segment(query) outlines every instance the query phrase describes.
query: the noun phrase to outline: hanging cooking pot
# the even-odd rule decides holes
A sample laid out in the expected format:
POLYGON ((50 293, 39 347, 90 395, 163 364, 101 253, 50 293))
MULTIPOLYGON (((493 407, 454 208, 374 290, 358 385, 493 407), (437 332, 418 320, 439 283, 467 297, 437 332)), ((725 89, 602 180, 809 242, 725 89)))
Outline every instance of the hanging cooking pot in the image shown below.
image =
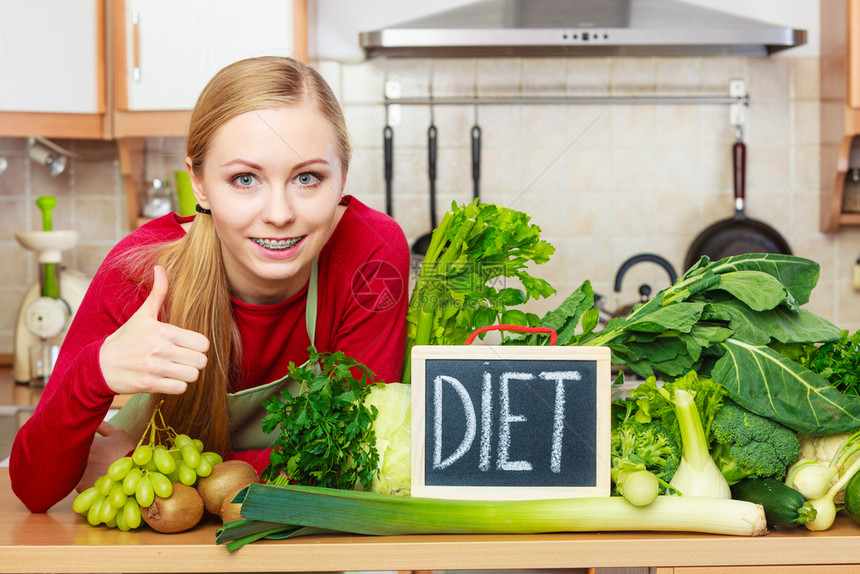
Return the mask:
MULTIPOLYGON (((622 281, 627 272, 635 265, 646 262, 655 263, 666 271, 670 285, 675 283, 677 279, 677 273, 669 261, 659 255, 652 253, 642 253, 633 256, 624 261, 616 273, 614 281, 614 292, 620 295, 622 288, 622 281)), ((640 297, 639 301, 620 306, 613 311, 606 309, 606 297, 595 293, 594 300, 595 306, 599 312, 599 323, 605 325, 610 319, 618 317, 626 317, 637 303, 646 303, 650 298, 653 289, 648 283, 642 283, 638 290, 640 297)))
MULTIPOLYGON (((621 265, 616 274, 614 282, 614 290, 616 294, 621 293, 622 287, 622 282, 624 277, 631 267, 640 263, 647 262, 655 263, 664 269, 667 273, 670 285, 674 284, 677 279, 677 274, 673 266, 664 258, 658 255, 651 253, 642 253, 629 258, 621 265)), ((644 303, 650 300, 652 290, 650 285, 644 283, 639 286, 639 290, 640 299, 637 303, 644 303)), ((636 303, 633 303, 617 308, 612 315, 615 317, 623 317, 629 314, 636 303)))
POLYGON ((791 251, 786 241, 775 229, 765 223, 745 217, 745 192, 746 148, 740 137, 733 147, 733 170, 735 209, 734 217, 716 222, 708 227, 698 235, 691 245, 685 259, 685 269, 690 269, 704 254, 714 261, 730 256, 751 253, 770 253, 791 255, 791 251))

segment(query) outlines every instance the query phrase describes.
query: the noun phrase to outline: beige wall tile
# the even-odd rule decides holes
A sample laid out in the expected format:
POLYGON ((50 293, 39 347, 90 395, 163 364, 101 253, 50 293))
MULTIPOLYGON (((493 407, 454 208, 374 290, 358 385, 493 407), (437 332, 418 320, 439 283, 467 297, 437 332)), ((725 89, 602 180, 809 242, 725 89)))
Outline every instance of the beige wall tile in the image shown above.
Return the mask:
POLYGON ((383 131, 381 127, 385 125, 385 109, 383 105, 374 104, 344 105, 344 114, 352 148, 376 148, 381 149, 383 145, 383 131))
POLYGON ((700 89, 702 78, 702 58, 666 58, 657 60, 657 91, 669 95, 696 94, 700 89))
POLYGON ((744 128, 744 140, 751 145, 757 144, 770 146, 779 145, 786 145, 790 144, 792 121, 791 123, 790 107, 787 101, 771 100, 762 100, 760 104, 752 103, 746 113, 746 122, 744 128))
POLYGON ((118 160, 109 159, 97 161, 75 161, 74 166, 75 189, 80 196, 115 196, 120 177, 118 160))
POLYGON ((448 59, 434 59, 432 66, 432 75, 433 97, 476 95, 477 92, 476 60, 464 58, 452 58, 448 59))
POLYGON ((790 148, 786 146, 773 147, 753 146, 748 146, 746 153, 746 190, 750 206, 758 203, 756 196, 761 193, 771 191, 788 191, 790 187, 790 148))
POLYGON ((28 213, 31 209, 35 209, 35 206, 30 204, 24 197, 18 198, 6 196, 0 196, 0 245, 6 243, 18 245, 15 238, 15 233, 32 230, 28 224, 28 213))
POLYGON ((617 146, 651 146, 656 138, 657 114, 656 107, 648 104, 638 104, 636 105, 616 105, 611 109, 612 143, 617 146))
MULTIPOLYGON (((341 70, 341 77, 343 84, 341 104, 364 103, 380 103, 384 96, 384 82, 386 78, 386 64, 384 60, 373 59, 364 62, 344 64, 341 70)), ((407 95, 405 90, 411 86, 411 81, 418 76, 395 76, 393 71, 389 70, 391 79, 400 79, 402 83, 403 95, 407 95)))
POLYGON ((576 133, 569 133, 567 129, 567 112, 564 107, 552 105, 525 106, 522 112, 523 138, 521 145, 527 149, 535 146, 548 147, 557 147, 561 150, 569 145, 576 137, 576 133))
POLYGON ((567 73, 566 80, 568 94, 582 96, 603 96, 607 94, 607 88, 611 85, 612 59, 606 58, 586 58, 582 59, 572 58, 567 61, 567 73))
POLYGON ((93 276, 115 244, 106 242, 99 244, 83 244, 76 249, 77 261, 75 269, 89 276, 93 276))
POLYGON ((566 78, 566 59, 552 58, 528 58, 523 60, 522 70, 523 78, 523 92, 527 94, 552 95, 563 95, 567 91, 566 78))
MULTIPOLYGON (((702 58, 701 73, 702 84, 701 85, 701 92, 708 95, 721 94, 728 94, 729 82, 735 79, 743 79, 748 80, 747 60, 742 58, 722 57, 716 57, 714 58, 702 58)), ((747 87, 749 89, 749 83, 747 87)))
POLYGON ((820 121, 821 107, 818 102, 810 101, 794 101, 791 106, 792 112, 792 126, 793 134, 792 141, 798 145, 817 145, 821 141, 820 134, 820 121))
POLYGON ((353 151, 345 189, 346 193, 357 196, 364 202, 366 197, 378 194, 383 195, 385 190, 383 157, 381 149, 374 149, 360 148, 353 151))
POLYGON ((611 91, 614 96, 633 95, 647 93, 652 93, 656 90, 657 80, 656 74, 658 61, 654 58, 619 58, 612 61, 611 66, 611 91))
POLYGON ((36 271, 36 260, 35 255, 16 244, 5 243, 0 245, 0 253, 2 253, 2 265, 0 265, 0 289, 26 289, 31 284, 38 279, 36 271))
POLYGON ((83 197, 76 200, 78 214, 77 219, 79 223, 78 229, 80 237, 82 243, 93 241, 109 241, 117 238, 120 214, 116 197, 110 198, 92 197, 83 197))
POLYGON ((700 139, 701 125, 701 116, 700 107, 696 105, 679 105, 677 106, 657 106, 655 110, 655 142, 661 144, 681 144, 691 146, 697 145, 700 139))
POLYGON ((516 148, 520 146, 523 138, 522 125, 522 110, 520 106, 491 105, 478 107, 478 122, 481 128, 482 147, 487 148, 516 148))
POLYGON ((21 307, 23 301, 27 290, 23 288, 2 288, 0 291, 0 333, 6 333, 11 337, 14 332, 21 307))
POLYGON ((509 58, 491 58, 487 59, 478 59, 477 64, 477 73, 478 93, 482 96, 507 96, 520 94, 522 85, 521 80, 521 70, 522 64, 519 59, 509 58))
MULTIPOLYGON (((584 191, 589 192, 600 191, 605 192, 611 190, 613 185, 612 168, 612 151, 609 146, 593 147, 587 147, 576 144, 567 153, 568 175, 566 189, 572 192, 584 191)), ((584 196, 582 203, 594 202, 596 207, 605 207, 608 197, 605 193, 592 193, 587 195, 583 194, 575 194, 584 196)))
POLYGON ((770 58, 762 59, 750 58, 747 62, 749 72, 748 87, 749 94, 757 100, 776 99, 788 99, 791 93, 790 70, 790 58, 770 58))
POLYGON ((817 102, 820 98, 820 88, 821 84, 819 75, 820 71, 819 59, 815 57, 800 57, 796 58, 789 58, 791 85, 791 99, 798 101, 808 101, 817 102))

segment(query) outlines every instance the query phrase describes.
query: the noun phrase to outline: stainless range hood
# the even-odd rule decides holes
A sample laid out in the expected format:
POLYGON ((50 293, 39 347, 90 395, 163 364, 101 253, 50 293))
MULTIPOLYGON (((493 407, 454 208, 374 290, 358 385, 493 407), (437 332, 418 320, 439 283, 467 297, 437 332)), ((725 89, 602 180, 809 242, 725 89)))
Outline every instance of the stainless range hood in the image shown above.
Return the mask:
POLYGON ((806 31, 778 26, 674 0, 483 0, 429 16, 374 31, 360 33, 360 44, 368 56, 438 57, 467 56, 559 56, 568 57, 601 56, 763 56, 806 43, 806 31))

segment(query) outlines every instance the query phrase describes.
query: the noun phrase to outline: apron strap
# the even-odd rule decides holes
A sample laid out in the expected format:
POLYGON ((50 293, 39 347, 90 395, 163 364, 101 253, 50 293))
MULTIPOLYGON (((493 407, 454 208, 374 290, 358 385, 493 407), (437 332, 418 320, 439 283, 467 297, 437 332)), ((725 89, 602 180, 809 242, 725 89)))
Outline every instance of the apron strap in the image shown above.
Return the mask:
POLYGON ((306 308, 305 312, 306 324, 306 328, 311 345, 315 350, 315 327, 317 311, 318 289, 318 263, 317 258, 313 258, 306 299, 306 308))

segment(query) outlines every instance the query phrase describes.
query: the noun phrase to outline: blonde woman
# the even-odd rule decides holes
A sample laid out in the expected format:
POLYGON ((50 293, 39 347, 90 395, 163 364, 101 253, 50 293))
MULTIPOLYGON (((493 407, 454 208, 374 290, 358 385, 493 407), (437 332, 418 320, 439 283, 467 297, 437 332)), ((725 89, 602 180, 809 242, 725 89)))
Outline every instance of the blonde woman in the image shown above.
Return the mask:
POLYGON ((310 345, 319 351, 341 351, 367 365, 381 381, 396 381, 401 371, 405 342, 409 254, 405 237, 394 220, 343 193, 351 151, 341 109, 327 84, 313 69, 289 58, 264 57, 237 62, 221 70, 203 91, 192 114, 186 144, 186 163, 198 205, 196 217, 166 215, 143 226, 118 243, 99 269, 66 338, 52 376, 33 415, 17 435, 9 464, 13 490, 31 511, 42 513, 75 489, 91 485, 109 463, 133 449, 155 401, 164 399, 163 413, 168 423, 226 457, 248 460, 260 471, 268 464, 268 447, 276 437, 260 438, 259 419, 238 420, 234 399, 257 408, 273 382, 285 375, 289 362, 305 363, 310 345), (138 394, 111 424, 103 422, 115 394, 138 394))

